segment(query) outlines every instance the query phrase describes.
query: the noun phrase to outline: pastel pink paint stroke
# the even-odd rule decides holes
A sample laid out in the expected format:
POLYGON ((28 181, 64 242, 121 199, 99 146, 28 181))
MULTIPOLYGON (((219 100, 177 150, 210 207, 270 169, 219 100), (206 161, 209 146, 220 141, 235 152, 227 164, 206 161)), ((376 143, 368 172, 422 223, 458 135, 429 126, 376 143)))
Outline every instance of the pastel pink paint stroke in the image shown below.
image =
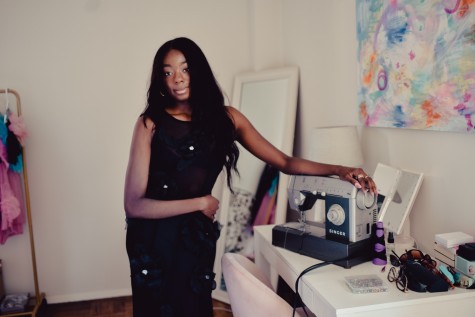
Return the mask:
MULTIPOLYGON (((467 131, 474 129, 474 127, 471 116, 472 116, 473 112, 469 111, 468 107, 463 103, 461 103, 454 107, 454 110, 456 110, 462 115, 463 115, 466 121, 467 127, 467 131), (467 112, 468 109, 468 114, 467 112)), ((470 100, 471 96, 471 94, 467 93, 464 96, 464 102, 468 102, 470 100)))

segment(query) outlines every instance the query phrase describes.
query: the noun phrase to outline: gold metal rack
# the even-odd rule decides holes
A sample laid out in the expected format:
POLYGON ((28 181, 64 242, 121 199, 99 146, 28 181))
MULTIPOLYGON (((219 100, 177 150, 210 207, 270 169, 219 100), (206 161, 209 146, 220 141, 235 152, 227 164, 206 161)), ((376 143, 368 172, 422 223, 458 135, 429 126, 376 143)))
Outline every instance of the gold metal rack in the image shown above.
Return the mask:
MULTIPOLYGON (((0 317, 27 316, 36 317, 39 310, 45 298, 45 294, 40 292, 39 287, 34 240, 33 231, 32 219, 30 206, 30 202, 28 182, 25 149, 23 148, 22 156, 23 170, 22 174, 23 176, 23 188, 25 197, 25 206, 26 210, 29 234, 29 238, 31 254, 33 274, 34 280, 35 296, 28 305, 25 311, 5 314, 0 314, 0 317)), ((16 100, 16 113, 19 117, 21 114, 21 101, 19 93, 12 89, 0 89, 0 94, 10 94, 14 96, 16 100)))

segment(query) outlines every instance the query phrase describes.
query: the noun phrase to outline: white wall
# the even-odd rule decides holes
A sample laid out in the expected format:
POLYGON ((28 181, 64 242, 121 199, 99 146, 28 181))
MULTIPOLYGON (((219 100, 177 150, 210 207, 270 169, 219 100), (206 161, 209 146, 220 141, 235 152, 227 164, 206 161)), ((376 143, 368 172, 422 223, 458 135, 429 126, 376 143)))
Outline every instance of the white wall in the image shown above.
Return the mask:
MULTIPOLYGON (((250 70, 252 66, 249 23, 251 9, 248 1, 216 0, 161 1, 151 0, 132 1, 122 0, 67 0, 17 1, 0 0, 0 27, 2 31, 0 57, 0 87, 14 88, 21 94, 25 121, 30 133, 26 146, 26 150, 40 287, 45 292, 49 303, 130 294, 129 269, 125 249, 124 215, 122 202, 124 178, 133 126, 136 119, 144 107, 148 80, 155 52, 163 42, 177 36, 188 36, 199 44, 207 56, 223 89, 230 98, 233 78, 236 73, 250 70)), ((7 292, 33 291, 27 235, 10 238, 5 246, 0 246, 0 257, 4 263, 4 275, 7 292)))
MULTIPOLYGON (((356 30, 355 1, 345 0, 298 0, 284 0, 284 62, 299 65, 301 69, 300 96, 295 154, 309 158, 310 144, 319 140, 311 140, 311 131, 313 127, 353 124, 359 124, 356 90, 356 30)), ((411 231, 420 248, 428 252, 432 247, 435 233, 462 231, 475 236, 475 209, 473 201, 475 194, 474 178, 475 136, 461 133, 440 132, 417 130, 378 128, 362 128, 361 139, 368 172, 373 173, 378 162, 405 169, 424 173, 424 180, 411 214, 411 231)))
POLYGON ((354 6, 353 1, 343 0, 324 1, 302 0, 297 1, 284 0, 283 12, 285 12, 283 25, 284 33, 284 59, 286 63, 300 66, 300 98, 296 137, 296 154, 306 157, 310 156, 311 129, 315 127, 357 124, 358 116, 356 104, 356 43, 354 11, 350 9, 354 6))
MULTIPOLYGON (((144 105, 148 78, 154 53, 160 44, 173 37, 184 35, 196 40, 207 56, 225 92, 231 97, 232 78, 238 72, 283 64, 299 65, 301 71, 300 98, 296 139, 296 155, 310 156, 311 133, 312 127, 350 124, 357 124, 355 2, 350 0, 251 0, 247 1, 215 0, 160 1, 92 0, 0 0, 0 24, 2 48, 0 52, 0 87, 11 87, 21 92, 25 120, 30 133, 26 147, 40 284, 50 303, 129 294, 128 266, 124 243, 125 236, 122 200, 123 182, 133 124, 144 105)), ((425 173, 425 179, 411 216, 413 233, 422 248, 430 248, 434 233, 459 230, 475 235, 473 205, 475 170, 472 166, 474 156, 473 135, 398 129, 362 128, 362 142, 368 171, 372 172, 378 162, 425 173)), ((27 235, 11 238, 0 250, 8 292, 32 290, 27 235)))

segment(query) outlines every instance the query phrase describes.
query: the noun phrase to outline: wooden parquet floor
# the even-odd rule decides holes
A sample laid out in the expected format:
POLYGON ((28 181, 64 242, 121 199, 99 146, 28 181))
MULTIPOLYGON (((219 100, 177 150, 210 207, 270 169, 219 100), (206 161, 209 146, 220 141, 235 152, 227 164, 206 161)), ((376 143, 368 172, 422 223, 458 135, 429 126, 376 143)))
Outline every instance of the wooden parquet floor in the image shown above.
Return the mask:
MULTIPOLYGON (((132 304, 131 297, 119 297, 117 298, 103 299, 87 301, 55 304, 44 304, 40 310, 39 317, 132 317, 132 304)), ((214 312, 214 317, 232 317, 233 315, 229 305, 218 301, 213 300, 214 312)))

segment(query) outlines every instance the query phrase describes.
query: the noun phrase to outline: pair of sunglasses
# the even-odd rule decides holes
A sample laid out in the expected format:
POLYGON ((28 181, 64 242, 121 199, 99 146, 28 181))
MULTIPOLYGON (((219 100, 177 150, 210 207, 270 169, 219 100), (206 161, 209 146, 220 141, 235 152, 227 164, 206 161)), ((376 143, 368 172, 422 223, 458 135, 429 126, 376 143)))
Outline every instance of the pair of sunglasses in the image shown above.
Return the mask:
POLYGON ((398 259, 400 263, 399 265, 401 265, 405 264, 409 260, 415 261, 420 263, 425 267, 428 269, 432 270, 436 269, 437 265, 437 262, 433 259, 431 258, 429 254, 425 254, 421 251, 417 249, 412 249, 401 255, 398 259))

